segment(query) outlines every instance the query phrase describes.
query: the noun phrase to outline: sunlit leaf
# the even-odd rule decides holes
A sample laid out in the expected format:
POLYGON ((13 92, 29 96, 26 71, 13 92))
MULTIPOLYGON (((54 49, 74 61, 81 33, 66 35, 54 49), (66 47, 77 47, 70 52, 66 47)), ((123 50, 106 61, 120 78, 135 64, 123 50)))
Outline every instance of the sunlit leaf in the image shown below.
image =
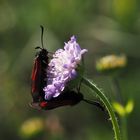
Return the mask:
POLYGON ((115 103, 114 101, 113 106, 115 110, 119 115, 123 117, 125 114, 125 109, 120 103, 116 102, 115 103))
POLYGON ((126 113, 129 114, 133 111, 134 107, 134 101, 133 100, 129 100, 125 108, 126 113))

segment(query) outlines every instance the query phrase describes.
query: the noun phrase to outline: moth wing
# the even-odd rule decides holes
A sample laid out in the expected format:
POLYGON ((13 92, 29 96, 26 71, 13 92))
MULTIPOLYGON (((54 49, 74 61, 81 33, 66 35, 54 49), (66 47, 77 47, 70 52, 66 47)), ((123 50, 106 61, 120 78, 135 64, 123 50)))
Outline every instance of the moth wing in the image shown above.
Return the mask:
POLYGON ((39 94, 40 92, 40 82, 41 78, 40 80, 41 70, 41 63, 39 58, 38 56, 35 60, 34 65, 32 70, 31 79, 31 92, 33 99, 34 100, 38 100, 40 96, 39 94))

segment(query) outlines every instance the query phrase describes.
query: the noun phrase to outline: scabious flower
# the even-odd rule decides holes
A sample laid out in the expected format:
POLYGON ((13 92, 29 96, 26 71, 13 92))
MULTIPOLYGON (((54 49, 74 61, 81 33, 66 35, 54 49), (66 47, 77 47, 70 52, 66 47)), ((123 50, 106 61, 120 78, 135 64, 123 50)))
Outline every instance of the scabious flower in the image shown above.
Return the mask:
POLYGON ((46 100, 50 100, 52 97, 56 97, 60 95, 63 90, 64 90, 66 85, 69 81, 73 79, 77 76, 77 72, 76 69, 81 61, 83 54, 88 51, 85 49, 81 49, 79 45, 76 41, 76 39, 73 35, 68 43, 65 43, 64 49, 58 49, 53 56, 53 58, 48 65, 47 72, 47 79, 48 81, 46 87, 44 87, 45 94, 45 98, 46 100))

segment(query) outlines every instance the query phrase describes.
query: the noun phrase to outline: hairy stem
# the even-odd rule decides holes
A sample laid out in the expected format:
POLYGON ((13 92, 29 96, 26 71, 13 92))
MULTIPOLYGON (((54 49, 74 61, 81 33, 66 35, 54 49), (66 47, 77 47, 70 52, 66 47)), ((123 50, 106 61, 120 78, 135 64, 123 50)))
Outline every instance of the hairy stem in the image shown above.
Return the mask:
POLYGON ((103 103, 105 106, 107 110, 110 117, 110 119, 112 123, 113 128, 115 136, 115 140, 121 140, 120 132, 119 127, 117 120, 117 119, 113 110, 113 108, 111 104, 107 98, 98 87, 95 86, 97 85, 95 85, 89 80, 83 77, 82 82, 88 87, 94 91, 103 103))

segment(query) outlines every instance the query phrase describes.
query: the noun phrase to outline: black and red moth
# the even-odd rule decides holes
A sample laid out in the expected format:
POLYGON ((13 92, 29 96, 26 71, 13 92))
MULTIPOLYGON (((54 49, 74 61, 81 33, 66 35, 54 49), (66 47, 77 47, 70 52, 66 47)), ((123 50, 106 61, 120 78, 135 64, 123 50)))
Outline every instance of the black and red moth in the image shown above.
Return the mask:
POLYGON ((79 91, 77 92, 72 90, 68 90, 68 89, 61 93, 59 96, 46 101, 44 98, 45 94, 43 90, 43 89, 47 84, 47 71, 49 60, 49 52, 44 48, 43 41, 43 35, 44 29, 42 25, 41 27, 41 41, 42 47, 37 47, 34 49, 40 49, 40 50, 36 55, 34 62, 34 65, 32 70, 31 81, 31 93, 33 101, 30 104, 31 107, 37 109, 42 110, 40 109, 47 110, 53 109, 55 108, 68 105, 72 106, 78 103, 83 100, 84 101, 88 103, 96 106, 103 110, 105 109, 100 105, 101 104, 95 101, 91 101, 84 99, 83 95, 79 91))
POLYGON ((32 101, 31 106, 34 106, 35 103, 39 103, 43 101, 44 101, 44 93, 43 89, 46 84, 47 84, 46 73, 47 75, 46 70, 49 62, 48 51, 44 48, 43 41, 43 35, 44 29, 42 25, 41 27, 41 41, 42 47, 37 47, 34 49, 40 49, 40 50, 36 55, 34 62, 34 65, 32 70, 31 81, 31 94, 33 99, 33 103, 32 101))

